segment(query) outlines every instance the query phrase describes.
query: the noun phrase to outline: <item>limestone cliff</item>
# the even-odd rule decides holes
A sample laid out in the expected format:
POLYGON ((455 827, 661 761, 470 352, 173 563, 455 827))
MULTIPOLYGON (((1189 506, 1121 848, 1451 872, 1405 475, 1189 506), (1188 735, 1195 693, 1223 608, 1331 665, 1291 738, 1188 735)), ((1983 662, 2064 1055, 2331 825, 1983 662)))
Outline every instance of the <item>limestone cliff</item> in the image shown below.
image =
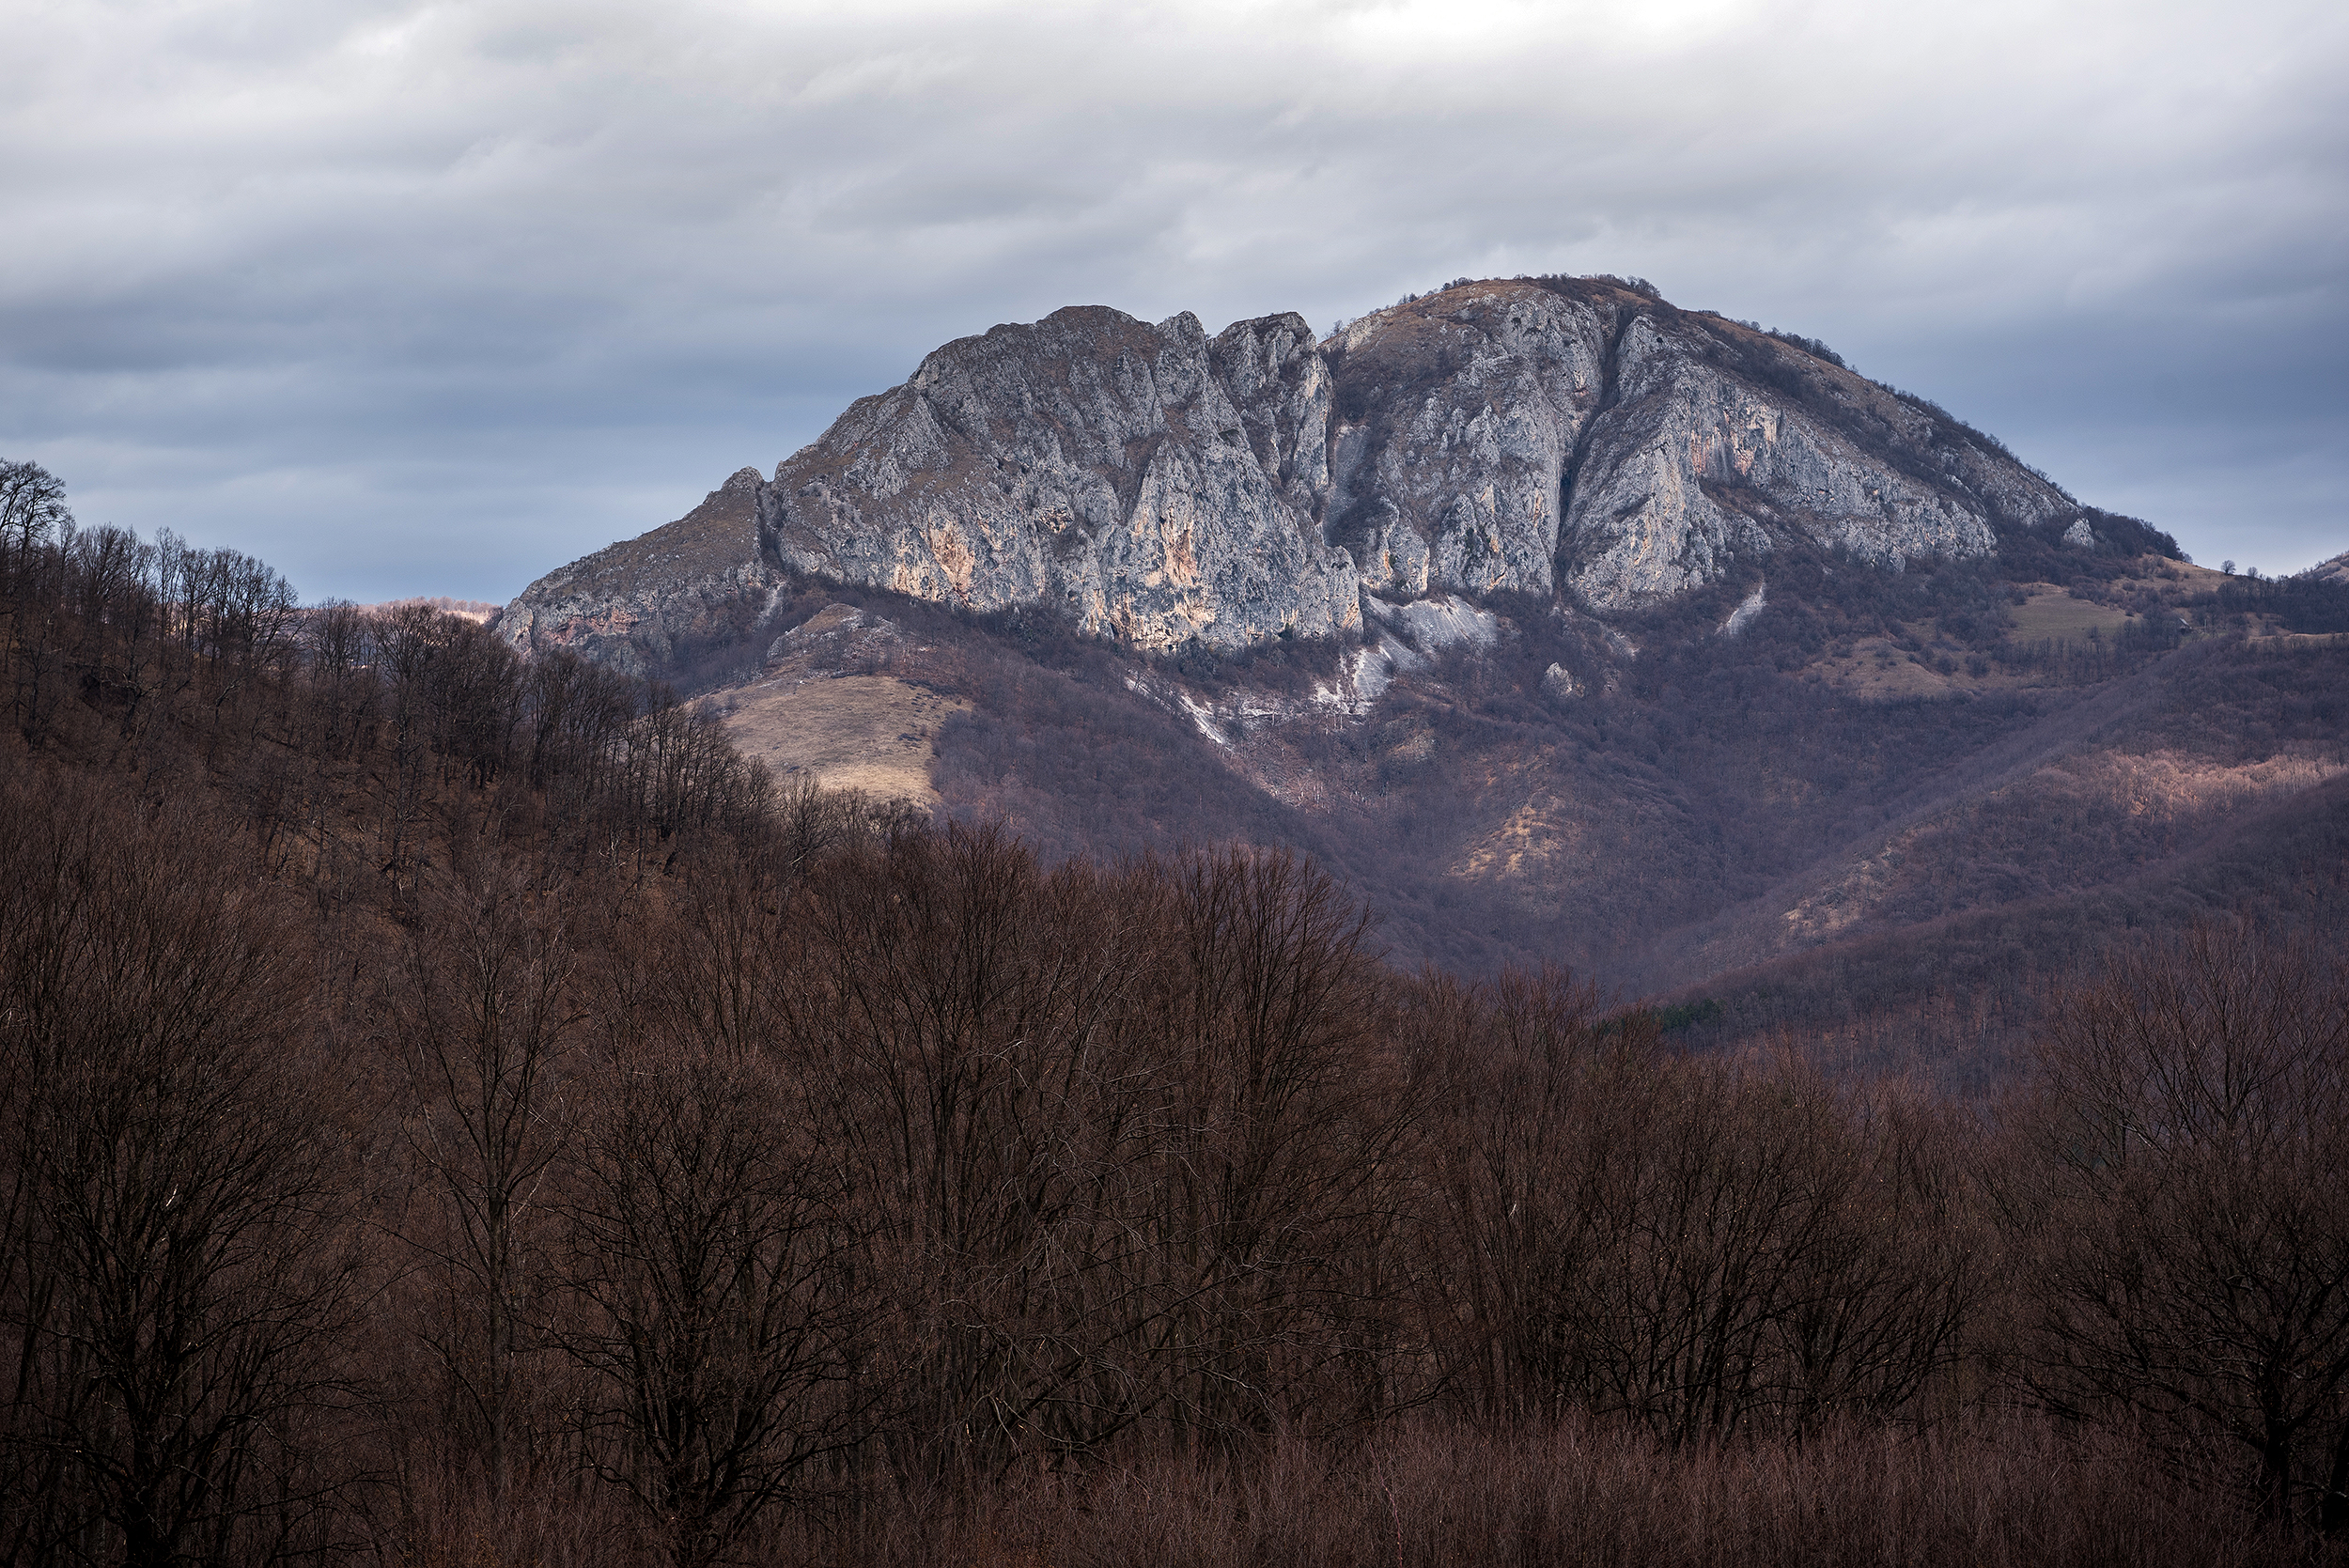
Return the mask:
POLYGON ((1601 612, 1650 602, 1720 577, 1734 559, 1765 556, 1794 536, 1893 570, 1920 558, 1976 556, 1996 548, 1998 524, 2028 527, 2077 513, 2069 497, 1938 411, 1902 397, 1811 351, 1719 317, 1681 311, 1639 292, 1593 279, 1465 283, 1360 319, 1325 346, 1338 383, 1331 536, 1353 546, 1369 588, 1566 594, 1601 612))
POLYGON ((1329 520, 1334 536, 1352 547, 1368 590, 1408 595, 1446 588, 1475 594, 1502 590, 1546 595, 1552 591, 1565 485, 1578 443, 1606 397, 1606 370, 1616 323, 1611 315, 1536 287, 1501 284, 1465 287, 1362 318, 1325 346, 1337 370, 1339 416, 1331 440, 1333 486, 1329 520))
POLYGON ((1822 350, 1599 278, 1465 283, 1367 316, 1323 342, 1294 314, 1240 321, 1211 339, 1188 312, 1153 326, 1105 307, 1076 307, 946 345, 901 385, 856 403, 817 441, 779 464, 770 481, 746 469, 684 520, 549 575, 521 596, 500 625, 519 644, 572 646, 624 664, 658 666, 677 634, 719 605, 795 578, 863 584, 979 610, 1049 606, 1086 630, 1158 649, 1196 642, 1218 648, 1361 631, 1365 593, 1397 601, 1433 593, 1553 597, 1600 614, 1656 603, 1795 545, 1886 569, 1994 551, 2002 530, 2062 530, 2081 510, 2064 492, 1937 408, 1868 381, 1822 350))
POLYGON ((1157 649, 1191 641, 1233 648, 1285 633, 1322 637, 1361 624, 1353 561, 1320 539, 1314 509, 1324 486, 1329 377, 1308 327, 1295 315, 1237 323, 1211 341, 1189 312, 1153 327, 1103 307, 1073 307, 1030 326, 1003 326, 936 350, 903 386, 856 404, 817 442, 783 463, 760 499, 759 546, 786 569, 985 610, 1041 602, 1066 612, 1082 629, 1157 649))

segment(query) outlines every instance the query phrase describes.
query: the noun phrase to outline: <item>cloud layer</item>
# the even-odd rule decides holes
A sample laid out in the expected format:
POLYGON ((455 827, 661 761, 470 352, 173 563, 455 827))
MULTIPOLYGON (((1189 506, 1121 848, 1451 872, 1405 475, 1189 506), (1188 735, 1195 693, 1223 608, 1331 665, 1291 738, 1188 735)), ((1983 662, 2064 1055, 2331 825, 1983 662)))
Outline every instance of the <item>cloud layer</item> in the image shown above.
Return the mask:
POLYGON ((1885 7, 1848 0, 1651 0, 1638 7, 1540 4, 835 5, 350 0, 18 0, 10 24, 16 89, 0 106, 0 188, 13 241, 0 256, 0 456, 38 458, 70 481, 80 515, 241 546, 281 565, 307 595, 507 597, 552 566, 679 514, 737 466, 769 467, 941 341, 1079 302, 1223 320, 1292 307, 1327 325, 1460 275, 1603 271, 1651 277, 1672 300, 1827 338, 1865 372, 1950 405, 2091 501, 2169 526, 2195 554, 2288 571, 2349 547, 2349 21, 2318 4, 1885 7))

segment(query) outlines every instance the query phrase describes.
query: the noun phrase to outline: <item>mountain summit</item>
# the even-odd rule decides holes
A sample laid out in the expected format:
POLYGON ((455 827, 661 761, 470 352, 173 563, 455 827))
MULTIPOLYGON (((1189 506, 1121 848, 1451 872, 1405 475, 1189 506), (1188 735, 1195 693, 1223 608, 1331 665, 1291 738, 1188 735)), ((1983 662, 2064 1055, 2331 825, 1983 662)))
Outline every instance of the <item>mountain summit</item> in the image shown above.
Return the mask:
POLYGON ((521 645, 569 645, 636 667, 660 664, 676 637, 728 602, 795 578, 878 588, 979 611, 1048 606, 1084 631, 1156 651, 1195 643, 1225 652, 1278 639, 1360 632, 1366 595, 1402 601, 1436 593, 1533 596, 1598 613, 1653 606, 1795 544, 1883 569, 1991 553, 2003 532, 2039 530, 2093 548, 2099 516, 1941 410, 1859 377, 1822 346, 1671 304, 1615 279, 1468 281, 1363 317, 1322 340, 1295 313, 1240 320, 1211 338, 1187 311, 1154 326, 1103 306, 1068 307, 1031 325, 1003 325, 933 351, 904 384, 853 404, 819 440, 780 463, 770 480, 745 469, 680 521, 560 569, 524 590, 500 624, 521 645))

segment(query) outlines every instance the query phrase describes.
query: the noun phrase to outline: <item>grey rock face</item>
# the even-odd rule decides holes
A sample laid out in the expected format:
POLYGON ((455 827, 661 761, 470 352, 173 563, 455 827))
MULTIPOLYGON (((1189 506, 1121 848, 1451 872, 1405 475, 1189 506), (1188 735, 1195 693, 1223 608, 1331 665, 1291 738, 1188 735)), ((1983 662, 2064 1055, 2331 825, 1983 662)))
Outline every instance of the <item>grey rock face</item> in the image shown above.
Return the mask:
POLYGON ((780 465, 759 505, 759 545, 785 570, 885 588, 983 610, 1040 603, 1065 610, 1082 629, 1158 649, 1195 640, 1233 649, 1283 633, 1325 637, 1361 624, 1353 561, 1321 540, 1311 507, 1324 485, 1329 377, 1306 324, 1294 315, 1237 323, 1211 342, 1188 312, 1154 327, 1103 307, 1064 309, 1034 326, 1003 326, 933 352, 905 385, 857 404, 817 442, 780 465))
POLYGON ((1528 285, 1471 285, 1363 318, 1327 347, 1339 366, 1341 413, 1331 440, 1334 487, 1328 509, 1331 537, 1351 547, 1368 591, 1417 594, 1442 587, 1479 595, 1501 590, 1547 595, 1552 590, 1563 479, 1579 437, 1602 399, 1611 318, 1580 303, 1528 285))
POLYGON ((1935 413, 1766 334, 1595 282, 1551 287, 1524 281, 1469 284, 1362 318, 1327 347, 1339 366, 1331 536, 1353 546, 1369 589, 1548 592, 1562 587, 1601 612, 1648 603, 1719 578, 1735 559, 1767 555, 1780 536, 1795 536, 1891 570, 1919 558, 1976 556, 1996 548, 1995 520, 2032 524, 2070 507, 2069 497, 1935 413))
POLYGON ((1900 569, 1915 558, 1974 556, 1996 549, 1996 534, 1983 507, 1861 453, 1844 434, 1762 392, 1703 352, 1712 334, 1641 314, 1626 324, 1618 350, 1616 403, 1595 425, 1581 483, 1571 500, 1564 544, 1574 590, 1595 609, 1620 608, 1683 591, 1722 576, 1732 559, 1769 553, 1774 524, 1877 567, 1900 569))
POLYGON ((697 621, 750 593, 768 591, 773 575, 750 546, 763 481, 756 469, 740 469, 684 518, 631 540, 622 541, 548 574, 531 584, 498 616, 496 632, 525 653, 564 647, 635 675, 656 675, 673 651, 676 640, 697 621))
POLYGON ((1395 605, 1366 594, 1362 604, 1374 618, 1390 627, 1401 629, 1421 653, 1432 654, 1459 644, 1477 648, 1490 647, 1499 640, 1501 632, 1499 616, 1450 596, 1440 594, 1395 605))
POLYGON ((1365 600, 1505 593, 1569 600, 1602 613, 1656 603, 1789 548, 1825 550, 1886 569, 1993 551, 1999 528, 2032 527, 2079 511, 2065 493, 1937 409, 1877 386, 1805 346, 1596 279, 1465 284, 1364 318, 1321 344, 1295 314, 1237 322, 1211 340, 1188 312, 1154 326, 1104 307, 1077 307, 944 346, 898 388, 859 401, 767 481, 746 469, 683 520, 548 575, 518 599, 500 628, 521 644, 571 646, 625 664, 656 666, 677 634, 726 601, 810 576, 979 609, 1050 606, 1087 630, 1154 649, 1359 632, 1365 600))
POLYGON ((1719 628, 1719 634, 1725 638, 1735 638, 1767 608, 1766 582, 1759 584, 1730 614, 1719 628))
POLYGON ((765 656, 768 665, 795 656, 807 658, 821 665, 840 666, 856 658, 877 654, 904 640, 894 622, 851 606, 834 603, 770 643, 765 656))

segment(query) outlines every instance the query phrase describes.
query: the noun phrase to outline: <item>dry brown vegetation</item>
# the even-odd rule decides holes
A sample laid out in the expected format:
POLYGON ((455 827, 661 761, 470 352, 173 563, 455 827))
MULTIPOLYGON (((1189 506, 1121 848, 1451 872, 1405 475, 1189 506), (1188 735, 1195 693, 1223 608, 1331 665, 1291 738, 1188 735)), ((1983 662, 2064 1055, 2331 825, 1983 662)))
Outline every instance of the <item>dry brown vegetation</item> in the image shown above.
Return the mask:
POLYGON ((801 681, 775 679, 728 691, 718 709, 729 738, 744 756, 762 763, 781 778, 806 777, 826 789, 858 791, 885 799, 906 799, 932 805, 938 797, 930 777, 938 727, 970 707, 967 703, 884 675, 842 675, 801 681))
POLYGON ((770 778, 660 695, 557 658, 524 664, 468 622, 429 613, 301 612, 259 564, 51 522, 5 536, 8 725, 0 761, 0 1554, 9 1562, 755 1563, 2271 1563, 2339 1560, 2349 1530, 2349 986, 2337 954, 2226 924, 2111 967, 2061 1004, 2027 1083, 1991 1116, 1901 1086, 1828 1079, 1789 1054, 1688 1057, 1564 973, 1398 973, 1350 896, 1298 857, 1234 849, 1049 864, 998 829, 946 827, 770 778))
MULTIPOLYGON (((2257 629, 2333 625, 2349 595, 2214 573, 2140 551, 2062 546, 2043 528, 2002 537, 2000 557, 1883 575, 1787 542, 1768 562, 1768 609, 1730 640, 1718 628, 1757 583, 1750 574, 1624 621, 1629 641, 1546 601, 1491 600, 1507 630, 1491 649, 1444 652, 1354 712, 1315 698, 1346 678, 1336 645, 1272 644, 1241 659, 1143 655, 1068 634, 1046 613, 973 616, 870 590, 798 582, 735 655, 835 639, 826 621, 856 614, 904 633, 824 653, 822 668, 905 684, 967 706, 926 738, 938 806, 961 821, 1007 823, 1050 860, 1239 839, 1305 853, 1375 902, 1391 953, 1470 972, 1559 959, 1622 988, 1737 1002, 1735 1023, 1843 1031, 1852 1010, 1835 999, 1793 1017, 1778 1002, 1806 990, 1805 965, 1870 966, 1853 990, 1952 988, 1916 965, 1877 966, 1871 945, 1911 933, 1910 950, 1940 942, 1938 922, 1975 922, 1972 951, 2006 953, 1946 1000, 1957 1013, 2000 1016, 1986 1032, 1865 1007, 1894 1056, 1932 1060, 1952 1086, 1994 1074, 2036 1016, 2016 995, 2075 972, 2108 936, 2258 902, 2299 876, 2302 817, 2349 754, 2349 680, 2334 633, 2257 629), (2194 788, 2140 789, 2148 768, 2194 776, 2194 788), (1544 685, 1553 665, 1577 675, 1571 697, 1544 685)), ((918 763, 925 737, 910 724, 882 737, 918 763)))

